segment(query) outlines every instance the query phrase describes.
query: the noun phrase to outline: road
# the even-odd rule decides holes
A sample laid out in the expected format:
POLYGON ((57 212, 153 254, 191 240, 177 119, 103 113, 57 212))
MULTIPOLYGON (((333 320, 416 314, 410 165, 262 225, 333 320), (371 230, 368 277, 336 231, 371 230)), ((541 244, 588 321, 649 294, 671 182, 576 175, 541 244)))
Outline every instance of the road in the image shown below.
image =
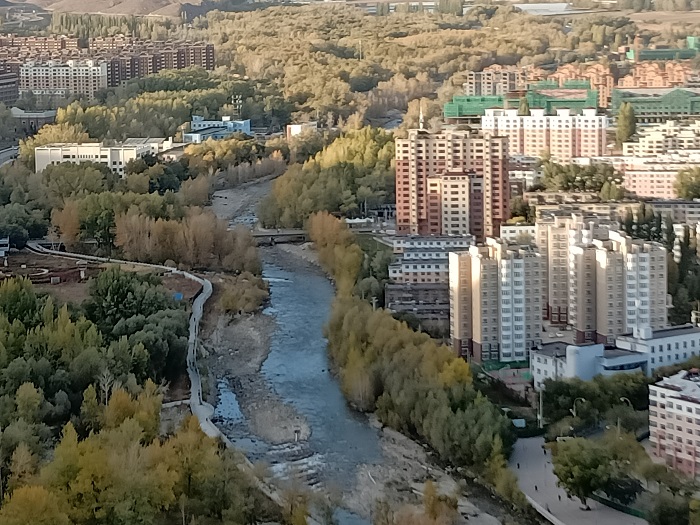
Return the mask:
POLYGON ((0 166, 5 164, 9 162, 15 158, 18 152, 18 147, 12 147, 0 151, 0 166))
POLYGON ((579 500, 575 498, 569 500, 564 490, 556 486, 557 479, 553 472, 552 460, 550 451, 543 452, 544 438, 535 438, 519 439, 516 443, 510 462, 510 467, 517 476, 520 488, 526 495, 546 509, 564 525, 645 525, 648 521, 622 513, 591 500, 589 501, 590 511, 581 510, 579 500))

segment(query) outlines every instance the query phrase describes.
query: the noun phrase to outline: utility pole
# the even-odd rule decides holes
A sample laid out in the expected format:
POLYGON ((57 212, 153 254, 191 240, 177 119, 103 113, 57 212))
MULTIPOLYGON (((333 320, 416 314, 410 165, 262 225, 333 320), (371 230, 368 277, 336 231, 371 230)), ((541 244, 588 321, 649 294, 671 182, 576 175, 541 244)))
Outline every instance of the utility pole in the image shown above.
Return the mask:
POLYGON ((542 390, 539 391, 538 410, 537 416, 538 424, 538 428, 542 429, 543 427, 543 394, 542 390))
POLYGON ((362 61, 362 41, 360 38, 359 43, 359 60, 362 61))

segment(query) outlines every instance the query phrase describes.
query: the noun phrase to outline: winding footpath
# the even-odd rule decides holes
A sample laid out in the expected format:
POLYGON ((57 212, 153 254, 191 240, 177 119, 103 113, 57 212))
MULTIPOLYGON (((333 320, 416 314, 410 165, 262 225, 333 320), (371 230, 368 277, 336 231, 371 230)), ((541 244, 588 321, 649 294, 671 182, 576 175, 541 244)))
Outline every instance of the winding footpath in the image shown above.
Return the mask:
MULTIPOLYGON (((181 275, 200 284, 202 288, 192 304, 192 311, 190 316, 187 361, 187 368, 191 386, 189 403, 191 412, 198 420, 202 431, 209 437, 224 442, 228 448, 236 450, 233 444, 210 419, 215 411, 212 405, 203 400, 201 378, 197 364, 197 347, 201 320, 205 304, 212 294, 212 286, 209 280, 184 271, 162 265, 143 263, 125 260, 100 257, 60 251, 45 248, 39 242, 31 241, 26 244, 29 250, 39 254, 60 257, 68 259, 89 261, 101 263, 128 264, 167 272, 173 274, 181 275)), ((240 454, 243 459, 243 463, 238 465, 241 470, 248 473, 259 490, 279 506, 283 508, 284 500, 279 490, 273 485, 259 478, 254 474, 253 465, 244 455, 240 454)), ((319 521, 312 517, 307 517, 307 525, 320 525, 319 521)))

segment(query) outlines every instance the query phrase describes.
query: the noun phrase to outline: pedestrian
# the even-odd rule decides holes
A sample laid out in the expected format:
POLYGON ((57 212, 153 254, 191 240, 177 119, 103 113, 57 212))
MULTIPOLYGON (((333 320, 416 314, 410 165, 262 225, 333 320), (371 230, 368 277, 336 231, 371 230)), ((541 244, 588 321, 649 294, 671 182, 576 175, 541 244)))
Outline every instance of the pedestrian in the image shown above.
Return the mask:
POLYGON ((520 463, 517 463, 517 469, 520 469, 520 463))
POLYGON ((550 511, 548 504, 545 506, 547 512, 551 512, 550 511))
POLYGON ((538 492, 538 488, 537 485, 534 486, 536 492, 537 490, 538 492))
POLYGON ((561 503, 561 494, 560 495, 559 493, 558 498, 561 503))

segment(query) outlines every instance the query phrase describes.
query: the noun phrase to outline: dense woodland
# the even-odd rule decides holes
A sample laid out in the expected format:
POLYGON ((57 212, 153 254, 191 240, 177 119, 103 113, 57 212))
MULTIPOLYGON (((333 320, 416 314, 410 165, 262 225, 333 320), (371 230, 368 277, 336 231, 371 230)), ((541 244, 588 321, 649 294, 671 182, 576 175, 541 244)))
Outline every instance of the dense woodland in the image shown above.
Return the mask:
POLYGON ((180 504, 185 515, 220 518, 227 512, 253 512, 251 508, 228 499, 245 495, 250 487, 231 466, 231 459, 201 434, 195 423, 189 423, 174 437, 162 443, 157 438, 160 433, 161 382, 182 372, 187 345, 187 311, 173 301, 155 276, 132 274, 113 266, 91 281, 89 298, 81 305, 59 306, 48 296, 38 294, 27 280, 13 279, 0 283, 0 457, 0 484, 7 499, 0 512, 1 523, 160 523, 154 518, 169 510, 178 514, 180 504), (63 427, 62 436, 56 450, 51 450, 63 427), (190 461, 197 456, 205 462, 190 461))

